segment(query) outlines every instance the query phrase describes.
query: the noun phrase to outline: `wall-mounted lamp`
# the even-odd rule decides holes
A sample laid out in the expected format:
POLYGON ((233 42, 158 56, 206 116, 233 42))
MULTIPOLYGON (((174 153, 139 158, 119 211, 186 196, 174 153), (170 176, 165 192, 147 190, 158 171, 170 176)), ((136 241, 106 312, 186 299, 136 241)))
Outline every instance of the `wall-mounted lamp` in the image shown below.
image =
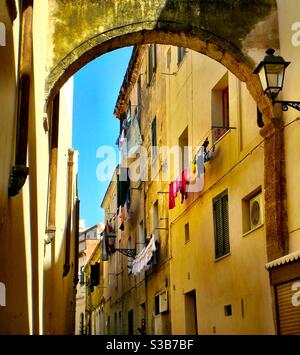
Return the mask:
POLYGON ((136 254, 136 249, 129 249, 115 248, 114 245, 115 245, 116 233, 112 232, 111 232, 107 234, 107 238, 109 246, 109 250, 113 253, 117 251, 124 255, 128 257, 134 257, 136 254))
POLYGON ((300 111, 300 101, 279 101, 275 100, 278 95, 280 91, 282 91, 284 81, 285 71, 288 66, 291 62, 287 62, 280 56, 274 56, 275 50, 271 48, 266 51, 267 56, 265 56, 264 60, 260 62, 256 69, 254 70, 254 74, 258 74, 260 79, 261 84, 264 92, 272 101, 273 105, 276 103, 281 103, 283 111, 288 111, 289 106, 299 111, 300 111))

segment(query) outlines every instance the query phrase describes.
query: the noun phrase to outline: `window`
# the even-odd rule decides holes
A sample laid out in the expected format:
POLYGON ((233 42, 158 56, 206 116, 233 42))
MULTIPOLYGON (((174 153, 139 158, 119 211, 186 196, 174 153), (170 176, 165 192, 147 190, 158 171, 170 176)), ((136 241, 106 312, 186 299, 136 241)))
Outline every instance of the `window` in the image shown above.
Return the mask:
POLYGON ((171 65, 171 61, 172 57, 171 52, 171 47, 170 47, 167 52, 166 59, 166 70, 169 71, 170 71, 171 65))
POLYGON ((186 223, 185 226, 185 242, 188 242, 190 240, 189 227, 189 223, 186 223))
POLYGON ((228 76, 227 72, 222 78, 215 86, 212 91, 211 99, 212 101, 212 108, 211 106, 212 118, 213 141, 215 141, 222 137, 228 130, 230 126, 229 107, 229 95, 228 76))
POLYGON ((183 47, 177 47, 177 65, 179 66, 183 60, 186 53, 186 49, 183 47))
POLYGON ((134 315, 133 310, 130 310, 128 313, 128 335, 134 335, 134 315))
POLYGON ((224 306, 224 315, 227 317, 232 315, 232 306, 231 304, 229 305, 224 306))
POLYGON ((148 47, 148 70, 147 83, 149 86, 151 82, 155 72, 156 72, 156 46, 157 45, 153 44, 148 47))
POLYGON ((184 170, 184 168, 188 167, 189 161, 189 154, 188 150, 189 144, 188 131, 188 127, 186 127, 182 134, 180 136, 178 142, 179 148, 180 146, 179 159, 179 173, 184 170))
POLYGON ((259 187, 242 199, 242 205, 243 228, 243 234, 248 232, 262 225, 263 223, 263 203, 261 191, 261 187, 259 187))
POLYGON ((229 253, 230 252, 229 235, 229 230, 228 207, 228 196, 227 192, 225 192, 215 199, 214 200, 213 205, 214 223, 215 245, 215 258, 219 258, 229 253))
POLYGON ((155 236, 155 240, 158 240, 158 229, 157 229, 159 225, 158 220, 158 202, 157 200, 153 206, 153 232, 155 236))
POLYGON ((80 284, 83 285, 84 283, 84 266, 81 266, 80 271, 80 284))
POLYGON ((156 122, 156 118, 155 116, 152 122, 152 161, 154 161, 156 157, 157 153, 157 135, 156 122))
POLYGON ((227 129, 228 129, 229 125, 229 93, 228 86, 222 90, 222 109, 223 121, 222 123, 224 128, 227 129))
POLYGON ((91 286, 98 286, 100 282, 100 264, 101 263, 97 262, 93 265, 91 265, 91 286))
POLYGON ((142 97, 141 80, 141 75, 140 75, 137 82, 137 104, 135 113, 139 124, 140 129, 141 127, 141 117, 142 101, 142 97))

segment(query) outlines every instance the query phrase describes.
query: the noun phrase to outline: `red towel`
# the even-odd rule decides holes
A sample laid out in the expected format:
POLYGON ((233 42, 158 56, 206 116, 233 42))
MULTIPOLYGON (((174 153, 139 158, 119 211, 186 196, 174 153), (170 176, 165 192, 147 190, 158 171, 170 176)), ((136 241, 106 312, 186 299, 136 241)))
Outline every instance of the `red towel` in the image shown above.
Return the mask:
POLYGON ((169 185, 169 209, 173 209, 175 206, 175 199, 174 186, 174 182, 171 182, 169 185))

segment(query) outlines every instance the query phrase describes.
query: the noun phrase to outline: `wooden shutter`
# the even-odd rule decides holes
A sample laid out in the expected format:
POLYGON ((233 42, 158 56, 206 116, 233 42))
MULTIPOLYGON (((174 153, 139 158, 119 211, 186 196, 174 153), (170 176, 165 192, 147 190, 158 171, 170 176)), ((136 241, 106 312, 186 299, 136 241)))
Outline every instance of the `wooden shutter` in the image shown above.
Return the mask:
POLYGON ((223 127, 225 128, 229 127, 229 91, 227 86, 226 88, 222 90, 222 100, 223 108, 222 106, 223 114, 223 127))
POLYGON ((157 152, 156 148, 157 144, 156 129, 156 117, 155 117, 152 122, 152 159, 154 160, 156 156, 157 152))
POLYGON ((147 85, 150 85, 152 74, 151 75, 152 70, 151 65, 152 67, 151 60, 151 47, 152 46, 148 47, 148 54, 147 71, 147 85))
POLYGON ((215 201, 214 206, 214 214, 215 234, 215 257, 217 258, 223 255, 223 250, 222 231, 222 206, 221 199, 219 199, 215 201))
POLYGON ((296 282, 300 282, 300 279, 298 279, 276 286, 277 315, 278 317, 278 328, 279 334, 284 335, 300 335, 300 305, 298 306, 293 305, 292 300, 293 295, 298 291, 292 289, 293 284, 296 282))
POLYGON ((227 192, 214 201, 214 215, 215 237, 215 257, 218 258, 230 252, 229 233, 229 229, 228 206, 228 197, 227 192))
POLYGON ((222 197, 222 206, 223 230, 223 255, 227 254, 230 252, 229 235, 229 228, 228 209, 228 196, 227 194, 222 197))
POLYGON ((157 49, 155 44, 153 44, 152 47, 152 70, 153 72, 152 75, 155 71, 156 73, 157 59, 157 49))
POLYGON ((157 60, 156 59, 156 46, 157 45, 153 44, 148 47, 148 67, 147 84, 150 85, 151 81, 153 76, 156 71, 157 60))
POLYGON ((97 262, 93 265, 91 265, 91 282, 93 285, 94 286, 98 286, 100 281, 99 279, 100 275, 100 263, 97 262))

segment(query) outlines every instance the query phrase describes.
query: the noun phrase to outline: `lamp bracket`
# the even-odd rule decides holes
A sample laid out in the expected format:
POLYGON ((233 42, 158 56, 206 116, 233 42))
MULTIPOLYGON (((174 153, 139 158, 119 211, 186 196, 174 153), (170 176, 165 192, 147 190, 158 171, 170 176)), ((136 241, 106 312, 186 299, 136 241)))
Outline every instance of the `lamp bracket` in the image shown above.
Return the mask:
POLYGON ((136 250, 134 249, 126 249, 114 248, 114 251, 118 251, 122 254, 128 257, 134 257, 136 254, 136 250))
POLYGON ((291 107, 299 111, 300 111, 300 102, 298 101, 273 101, 274 105, 276 103, 278 103, 282 105, 282 110, 284 111, 288 111, 289 107, 291 107))

